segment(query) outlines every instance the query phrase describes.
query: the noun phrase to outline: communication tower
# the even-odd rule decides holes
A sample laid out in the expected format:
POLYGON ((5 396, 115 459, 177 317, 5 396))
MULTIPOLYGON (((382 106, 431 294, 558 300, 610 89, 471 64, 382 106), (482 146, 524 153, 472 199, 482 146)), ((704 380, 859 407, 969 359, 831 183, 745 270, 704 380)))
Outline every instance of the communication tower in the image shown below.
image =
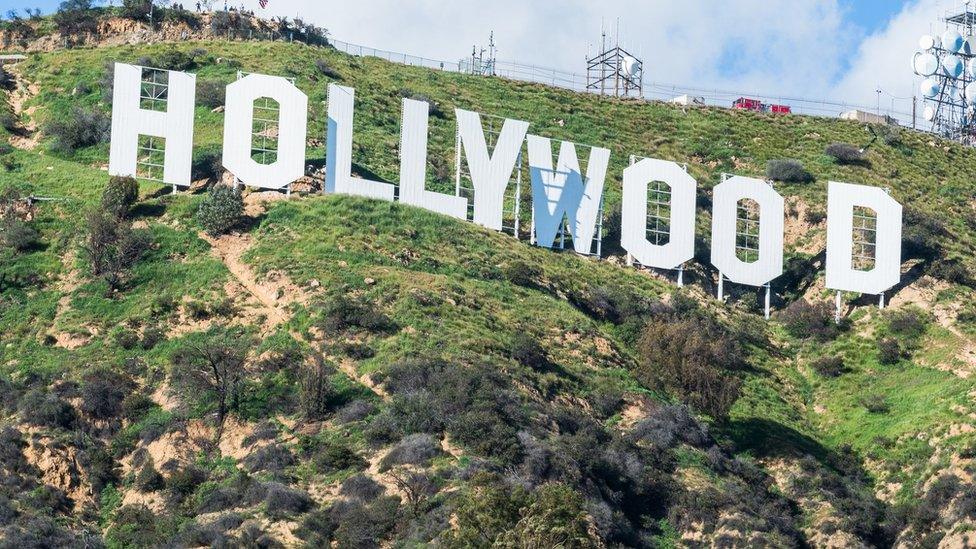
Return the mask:
POLYGON ((619 20, 616 35, 613 39, 613 46, 609 47, 605 29, 601 34, 601 46, 600 53, 593 57, 587 59, 587 90, 597 92, 603 95, 612 95, 616 97, 642 96, 643 62, 619 45, 619 20))
POLYGON ((919 50, 913 55, 912 66, 914 73, 923 78, 919 88, 924 101, 922 118, 931 125, 931 130, 938 135, 967 144, 976 144, 976 13, 968 0, 961 7, 948 12, 943 19, 945 30, 941 33, 925 34, 918 41, 919 50))
POLYGON ((486 76, 496 76, 496 70, 497 48, 494 42, 493 31, 490 34, 488 48, 479 48, 473 45, 470 57, 463 59, 459 62, 461 72, 486 76))

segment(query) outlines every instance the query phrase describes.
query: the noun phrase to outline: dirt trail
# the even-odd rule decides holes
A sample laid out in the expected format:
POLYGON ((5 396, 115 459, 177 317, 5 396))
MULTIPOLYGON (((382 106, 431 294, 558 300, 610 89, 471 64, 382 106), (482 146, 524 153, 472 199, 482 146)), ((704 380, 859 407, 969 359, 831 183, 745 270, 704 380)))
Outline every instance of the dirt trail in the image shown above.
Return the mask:
POLYGON ((16 89, 9 94, 9 102, 12 112, 18 118, 17 132, 10 137, 10 144, 17 148, 31 151, 37 147, 39 140, 39 133, 33 117, 37 107, 29 107, 25 109, 25 105, 40 93, 40 87, 35 83, 26 83, 17 63, 6 67, 8 71, 14 78, 17 84, 16 89))
POLYGON ((256 301, 255 312, 264 316, 266 320, 264 327, 265 332, 272 330, 285 323, 289 318, 287 307, 288 303, 278 298, 283 297, 277 284, 269 281, 259 281, 257 275, 252 268, 243 261, 242 257, 253 241, 249 235, 235 234, 225 235, 215 238, 201 232, 199 237, 211 244, 211 254, 222 261, 236 280, 256 301))

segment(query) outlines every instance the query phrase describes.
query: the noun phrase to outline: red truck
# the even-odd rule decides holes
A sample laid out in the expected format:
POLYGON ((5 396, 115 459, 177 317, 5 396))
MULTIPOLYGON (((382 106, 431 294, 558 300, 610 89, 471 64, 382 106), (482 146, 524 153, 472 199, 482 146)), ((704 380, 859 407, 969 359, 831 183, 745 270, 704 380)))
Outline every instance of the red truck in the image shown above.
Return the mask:
POLYGON ((769 105, 763 103, 757 99, 741 97, 733 102, 732 107, 734 109, 755 111, 758 112, 767 112, 775 114, 791 114, 791 106, 774 104, 769 105))

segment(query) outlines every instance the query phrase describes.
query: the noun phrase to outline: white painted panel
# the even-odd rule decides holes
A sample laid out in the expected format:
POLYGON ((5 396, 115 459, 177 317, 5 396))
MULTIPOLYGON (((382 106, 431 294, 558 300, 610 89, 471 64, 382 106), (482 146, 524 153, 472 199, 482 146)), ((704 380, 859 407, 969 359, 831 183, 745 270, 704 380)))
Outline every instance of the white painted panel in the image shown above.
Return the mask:
POLYGON ((532 186, 534 231, 537 245, 551 248, 564 218, 567 220, 575 251, 581 254, 591 254, 610 155, 610 149, 591 147, 585 180, 581 172, 575 144, 565 141, 561 142, 558 159, 554 170, 551 141, 543 137, 528 134, 528 154, 532 186))
POLYGON ((899 283, 901 274, 902 206, 881 188, 830 181, 828 185, 828 215, 826 269, 826 288, 870 294, 879 294, 899 283), (870 272, 853 269, 853 214, 856 206, 871 208, 877 215, 876 249, 875 266, 870 272))
POLYGON ((467 198, 429 191, 425 190, 429 117, 429 106, 428 102, 404 99, 400 151, 400 187, 399 198, 402 202, 461 219, 466 219, 467 198))
POLYGON ((730 281, 747 285, 762 286, 782 274, 783 265, 784 215, 784 200, 770 185, 759 179, 737 176, 733 176, 714 188, 713 206, 711 263, 730 281), (735 254, 737 203, 744 199, 751 199, 758 203, 760 209, 759 248, 759 259, 751 263, 741 261, 735 254))
POLYGON ((493 151, 489 153, 480 116, 477 112, 455 109, 464 155, 467 162, 474 190, 474 209, 473 222, 498 231, 502 230, 504 194, 512 175, 529 126, 528 122, 506 119, 493 151))
POLYGON ((305 172, 308 102, 307 96, 285 78, 258 74, 251 74, 227 86, 224 130, 223 165, 247 186, 269 189, 281 189, 303 176, 305 172), (254 102, 263 97, 271 98, 279 104, 278 121, 277 155, 275 163, 261 164, 251 157, 254 122, 254 102))
POLYGON ((694 258, 696 210, 695 206, 697 181, 676 163, 657 159, 645 158, 624 170, 621 221, 621 246, 641 264, 650 267, 673 269, 694 258), (653 245, 646 237, 647 215, 647 190, 650 182, 660 181, 669 185, 671 193, 670 218, 670 235, 667 245, 653 245))
POLYGON ((109 174, 117 176, 136 176, 139 134, 165 138, 165 153, 163 179, 165 183, 185 187, 190 185, 192 157, 194 111, 195 103, 195 75, 174 71, 168 71, 167 112, 161 112, 140 108, 140 96, 142 67, 116 62, 114 69, 112 127, 110 151, 109 174))
POLYGON ((322 192, 348 194, 393 201, 395 194, 395 185, 351 176, 352 159, 353 125, 355 89, 334 84, 328 84, 328 113, 326 179, 322 192))

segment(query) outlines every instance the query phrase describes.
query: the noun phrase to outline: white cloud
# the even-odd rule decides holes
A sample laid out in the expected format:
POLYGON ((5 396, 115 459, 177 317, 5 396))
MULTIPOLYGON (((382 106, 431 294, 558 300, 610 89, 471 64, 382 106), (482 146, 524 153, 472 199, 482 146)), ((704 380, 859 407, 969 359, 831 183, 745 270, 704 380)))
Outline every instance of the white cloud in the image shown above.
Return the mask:
MULTIPOLYGON (((838 0, 739 0, 728 2, 705 0, 664 1, 508 0, 420 0, 409 2, 393 0, 369 0, 311 3, 299 0, 271 0, 267 10, 257 9, 257 0, 246 0, 244 5, 262 15, 298 16, 327 28, 335 39, 446 61, 455 61, 469 54, 473 44, 485 45, 490 31, 494 31, 500 59, 584 73, 588 44, 599 43, 601 20, 611 29, 619 16, 623 45, 645 58, 645 81, 692 85, 707 89, 737 90, 767 97, 784 96, 827 99, 872 105, 878 100, 874 90, 879 86, 897 96, 911 95, 914 83, 907 63, 917 39, 939 16, 938 0, 915 0, 878 33, 864 38, 863 30, 846 21, 838 0)), ((910 109, 910 101, 894 105, 899 110, 910 109)), ((882 107, 890 107, 890 100, 884 95, 882 107)))

